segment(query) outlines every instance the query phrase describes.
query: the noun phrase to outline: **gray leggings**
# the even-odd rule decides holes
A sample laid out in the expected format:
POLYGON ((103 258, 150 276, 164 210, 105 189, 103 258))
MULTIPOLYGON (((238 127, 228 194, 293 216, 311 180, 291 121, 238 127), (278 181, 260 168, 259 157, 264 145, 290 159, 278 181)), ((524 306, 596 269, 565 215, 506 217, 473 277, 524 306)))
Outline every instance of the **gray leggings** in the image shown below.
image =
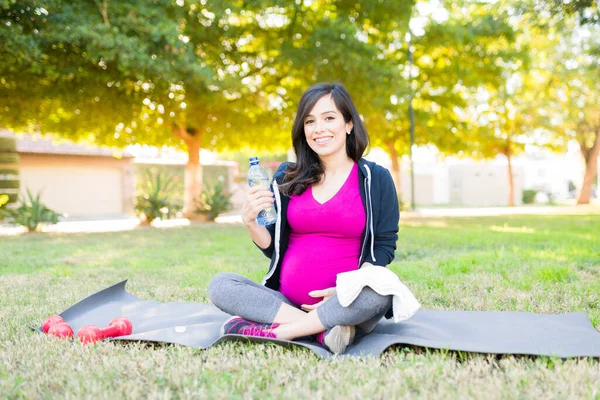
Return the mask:
MULTIPOLYGON (((264 323, 272 323, 283 302, 297 308, 282 293, 259 284, 243 276, 232 273, 219 273, 211 281, 209 285, 209 298, 216 307, 231 315, 236 315, 255 322, 264 323)), ((386 296, 380 295, 370 288, 366 286, 354 301, 347 307, 341 306, 336 295, 333 296, 317 308, 317 314, 321 322, 327 330, 337 325, 352 325, 364 332, 371 332, 392 305, 392 296, 386 296)))

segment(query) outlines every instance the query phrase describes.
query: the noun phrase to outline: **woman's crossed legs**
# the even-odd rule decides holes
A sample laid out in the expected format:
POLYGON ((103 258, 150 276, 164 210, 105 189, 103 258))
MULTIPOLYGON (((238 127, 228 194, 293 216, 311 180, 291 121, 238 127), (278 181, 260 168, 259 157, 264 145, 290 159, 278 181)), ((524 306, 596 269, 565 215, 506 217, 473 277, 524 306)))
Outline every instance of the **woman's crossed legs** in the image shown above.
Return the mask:
POLYGON ((209 296, 214 305, 226 313, 239 316, 245 319, 265 324, 276 323, 280 325, 272 330, 278 338, 288 340, 320 333, 339 325, 355 326, 361 331, 370 332, 391 306, 392 302, 391 296, 381 296, 369 287, 364 288, 356 299, 347 307, 342 307, 336 295, 330 298, 315 310, 307 313, 296 307, 281 293, 252 281, 241 275, 230 273, 219 273, 211 281, 209 287, 209 296))

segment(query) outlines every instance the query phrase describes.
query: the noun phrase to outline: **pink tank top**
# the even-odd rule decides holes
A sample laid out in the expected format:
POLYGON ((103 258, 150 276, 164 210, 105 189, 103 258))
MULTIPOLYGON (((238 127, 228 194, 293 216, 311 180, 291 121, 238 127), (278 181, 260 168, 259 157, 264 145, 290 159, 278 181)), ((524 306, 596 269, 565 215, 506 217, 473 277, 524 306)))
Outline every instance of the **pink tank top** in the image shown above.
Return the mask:
POLYGON ((282 262, 280 280, 280 291, 295 305, 314 304, 322 299, 308 296, 310 291, 335 287, 337 274, 357 269, 361 250, 361 238, 365 227, 366 217, 359 189, 358 166, 356 162, 346 181, 334 197, 323 204, 316 201, 312 192, 312 187, 308 187, 301 195, 292 195, 287 210, 287 218, 290 229, 289 243, 282 262))

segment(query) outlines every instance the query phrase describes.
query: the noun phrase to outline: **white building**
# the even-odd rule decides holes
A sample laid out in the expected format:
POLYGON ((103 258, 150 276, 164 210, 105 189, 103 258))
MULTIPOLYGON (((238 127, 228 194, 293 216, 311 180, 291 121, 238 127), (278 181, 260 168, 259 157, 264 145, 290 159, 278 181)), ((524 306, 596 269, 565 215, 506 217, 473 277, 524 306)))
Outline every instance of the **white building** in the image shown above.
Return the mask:
MULTIPOLYGON (((454 164, 438 164, 427 166, 415 166, 415 198, 417 206, 423 206, 444 205, 482 207, 493 206, 506 206, 508 202, 509 191, 508 172, 507 166, 497 165, 489 163, 472 161, 468 163, 454 164)), ((522 202, 524 172, 522 166, 513 166, 513 176, 514 204, 519 206, 522 202)), ((401 170, 401 199, 406 202, 411 202, 411 177, 408 163, 403 163, 401 170)))
MULTIPOLYGON (((436 160, 436 152, 421 148, 415 155, 415 194, 417 206, 447 205, 480 207, 493 206, 506 206, 508 202, 509 183, 506 157, 500 156, 492 160, 482 161, 449 157, 442 161, 436 160)), ((553 200, 564 200, 574 196, 568 192, 570 186, 581 187, 585 166, 577 148, 570 148, 568 153, 559 154, 546 151, 530 151, 513 158, 512 162, 514 193, 514 205, 522 204, 523 191, 527 189, 535 190, 551 196, 553 200)), ((411 202, 411 188, 410 165, 405 156, 401 164, 401 199, 406 202, 411 202)), ((367 158, 377 162, 391 169, 391 163, 386 153, 379 149, 373 149, 367 158)))

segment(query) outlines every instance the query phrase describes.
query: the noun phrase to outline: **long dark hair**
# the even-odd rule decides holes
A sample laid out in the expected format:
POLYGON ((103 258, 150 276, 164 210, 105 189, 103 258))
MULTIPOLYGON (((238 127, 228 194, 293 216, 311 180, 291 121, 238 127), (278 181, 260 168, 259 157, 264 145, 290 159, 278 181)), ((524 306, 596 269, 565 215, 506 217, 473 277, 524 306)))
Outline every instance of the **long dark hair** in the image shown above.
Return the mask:
POLYGON ((281 189, 287 195, 303 193, 309 185, 318 183, 325 170, 317 154, 311 149, 306 140, 304 129, 304 119, 322 96, 330 94, 337 108, 342 114, 345 122, 354 122, 351 134, 346 136, 346 150, 348 157, 356 162, 362 157, 369 144, 369 138, 366 129, 346 88, 339 82, 332 83, 319 83, 312 86, 305 91, 300 100, 292 129, 292 141, 297 160, 296 165, 288 168, 281 189))

